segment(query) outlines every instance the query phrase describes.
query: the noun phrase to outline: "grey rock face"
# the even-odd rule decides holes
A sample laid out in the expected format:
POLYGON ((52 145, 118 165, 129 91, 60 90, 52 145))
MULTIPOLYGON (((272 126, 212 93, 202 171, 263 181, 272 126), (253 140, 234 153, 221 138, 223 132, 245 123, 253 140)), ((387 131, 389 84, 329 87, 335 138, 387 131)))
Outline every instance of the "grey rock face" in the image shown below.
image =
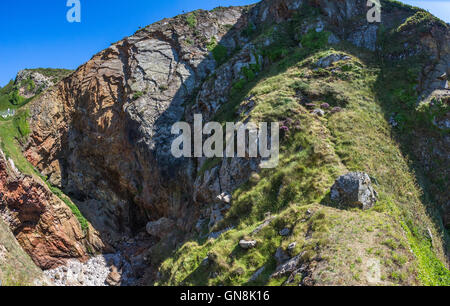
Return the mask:
POLYGON ((376 50, 377 35, 378 27, 377 25, 369 25, 358 31, 352 32, 348 39, 348 41, 349 41, 353 44, 359 47, 363 47, 368 49, 372 51, 376 50))
POLYGON ((342 176, 336 181, 331 190, 331 200, 342 205, 362 208, 363 210, 370 209, 377 202, 377 195, 372 186, 370 177, 364 173, 354 172, 342 176))
POLYGON ((217 195, 217 199, 219 202, 220 203, 230 204, 231 203, 232 197, 229 193, 225 192, 223 193, 218 196, 217 195))
POLYGON ((289 236, 291 232, 290 229, 286 228, 282 230, 278 233, 282 236, 285 237, 285 236, 289 236))
POLYGON ((328 42, 328 43, 334 45, 332 44, 337 44, 341 41, 337 36, 332 33, 329 35, 328 42))
POLYGON ((209 229, 211 229, 218 223, 224 219, 223 215, 222 214, 222 210, 220 209, 212 209, 210 217, 210 221, 208 225, 209 229))
POLYGON ((175 226, 175 222, 167 218, 162 218, 158 220, 153 222, 149 222, 146 227, 147 233, 151 235, 159 238, 163 238, 164 237, 172 231, 173 231, 175 226))
POLYGON ((251 282, 256 281, 259 277, 265 270, 265 269, 264 265, 263 267, 257 270, 252 276, 249 280, 251 282))
POLYGON ((276 252, 274 257, 277 262, 278 265, 285 263, 286 261, 290 259, 290 257, 286 254, 282 248, 278 248, 276 252))
POLYGON ((321 117, 325 116, 325 112, 321 109, 314 109, 312 113, 320 117, 321 117))
POLYGON ((278 278, 286 275, 295 271, 299 265, 300 263, 302 254, 300 254, 283 264, 278 266, 276 270, 272 276, 272 278, 278 278))
POLYGON ((340 61, 346 61, 352 59, 348 56, 343 54, 334 53, 332 54, 319 59, 316 64, 316 66, 323 68, 326 68, 330 66, 334 63, 340 61))
POLYGON ((53 81, 48 77, 45 76, 38 72, 30 70, 20 70, 16 76, 15 85, 19 87, 19 94, 26 98, 30 98, 36 95, 40 91, 44 90, 54 85, 53 81))

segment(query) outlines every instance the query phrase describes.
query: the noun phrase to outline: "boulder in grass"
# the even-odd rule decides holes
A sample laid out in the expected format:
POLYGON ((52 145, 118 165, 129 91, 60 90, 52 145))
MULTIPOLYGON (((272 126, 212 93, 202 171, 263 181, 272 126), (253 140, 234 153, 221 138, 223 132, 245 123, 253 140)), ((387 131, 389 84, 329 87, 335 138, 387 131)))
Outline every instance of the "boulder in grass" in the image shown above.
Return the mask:
POLYGON ((248 241, 250 240, 241 240, 239 243, 240 247, 243 249, 251 249, 256 247, 257 243, 256 241, 252 240, 248 241))
POLYGON ((353 172, 342 176, 337 179, 331 190, 331 200, 338 204, 350 207, 358 207, 364 210, 372 208, 377 200, 377 192, 373 189, 370 177, 365 173, 357 172, 353 172))

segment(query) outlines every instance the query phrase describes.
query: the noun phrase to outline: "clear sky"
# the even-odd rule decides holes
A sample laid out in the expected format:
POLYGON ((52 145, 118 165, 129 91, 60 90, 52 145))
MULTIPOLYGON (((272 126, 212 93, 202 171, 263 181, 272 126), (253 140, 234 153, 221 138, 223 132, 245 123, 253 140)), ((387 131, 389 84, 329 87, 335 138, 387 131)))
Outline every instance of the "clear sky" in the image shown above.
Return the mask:
MULTIPOLYGON (((258 2, 258 0, 81 0, 81 23, 69 23, 66 19, 67 9, 66 4, 67 0, 0 0, 0 86, 4 86, 20 69, 44 67, 74 69, 88 60, 96 53, 106 48, 112 43, 134 33, 139 27, 148 25, 161 19, 197 9, 210 9, 220 6, 243 5, 258 2)), ((404 2, 427 9, 447 22, 450 22, 450 0, 433 1, 429 0, 401 0, 404 2)))

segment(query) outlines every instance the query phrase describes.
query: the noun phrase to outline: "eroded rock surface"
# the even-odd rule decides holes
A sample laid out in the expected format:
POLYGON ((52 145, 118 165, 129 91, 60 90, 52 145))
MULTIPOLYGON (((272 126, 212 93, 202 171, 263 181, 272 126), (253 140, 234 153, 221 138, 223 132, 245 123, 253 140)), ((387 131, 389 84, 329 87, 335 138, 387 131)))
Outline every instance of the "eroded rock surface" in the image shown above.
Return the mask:
POLYGON ((70 72, 69 70, 57 69, 26 69, 19 71, 16 77, 15 83, 14 83, 18 90, 19 95, 26 98, 31 98, 40 93, 44 91, 54 85, 61 80, 61 78, 69 74, 70 72))
POLYGON ((22 174, 14 167, 13 163, 8 162, 4 154, 0 150, 0 216, 9 226, 20 244, 38 266, 43 269, 49 269, 64 264, 68 258, 77 258, 81 260, 87 260, 89 256, 88 249, 95 250, 100 250, 104 246, 94 230, 90 228, 88 233, 84 233, 78 221, 68 206, 58 198, 44 185, 38 179, 22 174))

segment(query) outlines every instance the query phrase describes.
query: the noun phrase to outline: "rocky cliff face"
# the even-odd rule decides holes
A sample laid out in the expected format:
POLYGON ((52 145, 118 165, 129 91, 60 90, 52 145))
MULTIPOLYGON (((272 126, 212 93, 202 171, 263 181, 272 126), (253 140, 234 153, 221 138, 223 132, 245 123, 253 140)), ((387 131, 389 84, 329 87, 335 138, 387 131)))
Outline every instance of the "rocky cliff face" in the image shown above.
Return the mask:
MULTIPOLYGON (((326 32, 325 44, 336 45, 346 41, 372 54, 383 53, 383 59, 399 60, 425 53, 429 59, 419 75, 416 93, 429 98, 446 96, 449 89, 445 80, 449 62, 449 31, 445 25, 434 23, 419 35, 416 28, 397 27, 415 14, 412 10, 386 4, 387 9, 383 14, 383 28, 377 24, 368 24, 366 18, 366 1, 329 1, 273 0, 248 7, 220 8, 210 12, 199 11, 158 22, 117 43, 96 55, 72 74, 31 102, 29 106, 31 135, 24 147, 25 156, 49 181, 69 195, 92 224, 102 235, 103 242, 114 246, 144 230, 148 221, 158 221, 151 224, 149 232, 166 242, 171 250, 187 235, 193 235, 195 226, 200 229, 205 221, 211 231, 230 208, 230 195, 260 171, 258 159, 224 159, 209 165, 206 159, 176 159, 169 153, 173 137, 169 131, 174 122, 185 120, 192 123, 194 114, 202 114, 205 121, 220 118, 230 103, 230 95, 243 81, 252 81, 286 54, 273 52, 285 37, 297 48, 308 51, 310 42, 303 38, 326 32), (319 13, 313 17, 298 17, 307 6, 319 13), (385 37, 395 39, 396 48, 388 49, 392 41, 381 44, 385 37), (162 230, 158 230, 160 224, 169 224, 162 230)), ((61 201, 32 179, 7 170, 8 163, 4 161, 0 166, 2 173, 1 188, 4 192, 5 213, 19 241, 41 267, 50 268, 60 264, 59 258, 86 258, 88 241, 100 250, 100 241, 86 239, 75 219, 67 215, 61 201), (42 238, 41 232, 53 233, 42 238)), ((233 121, 242 120, 241 113, 252 115, 257 101, 250 95, 231 113, 233 121)), ((309 99, 315 100, 321 98, 311 94, 309 99)), ((322 67, 326 69, 340 58, 322 67)), ((441 155, 440 159, 448 161, 448 156, 441 155)))
POLYGON ((185 105, 194 95, 204 79, 215 70, 217 63, 206 47, 209 42, 220 41, 230 52, 243 43, 238 31, 246 25, 243 8, 232 8, 209 12, 199 12, 193 15, 198 25, 195 32, 183 17, 159 22, 114 45, 96 56, 53 90, 34 101, 30 108, 32 135, 26 149, 27 158, 45 174, 53 184, 64 187, 65 191, 79 201, 82 210, 101 209, 106 224, 95 224, 98 229, 109 227, 112 232, 122 233, 146 224, 147 218, 156 219, 165 215, 178 220, 178 226, 184 229, 194 218, 189 216, 193 213, 192 188, 192 180, 186 176, 176 176, 178 171, 194 172, 195 165, 187 163, 187 168, 175 167, 169 155, 171 125, 183 118, 185 105))
POLYGON ((62 69, 44 69, 27 69, 19 71, 16 77, 14 84, 16 86, 19 95, 25 98, 31 98, 40 93, 53 86, 72 71, 68 70, 62 69))
POLYGON ((31 257, 37 266, 44 269, 50 269, 65 263, 66 259, 73 258, 87 260, 89 256, 89 251, 99 251, 103 246, 92 227, 85 233, 70 209, 44 185, 37 178, 21 174, 17 169, 11 159, 7 159, 0 150, 0 214, 4 222, 8 224, 21 246, 31 257))

